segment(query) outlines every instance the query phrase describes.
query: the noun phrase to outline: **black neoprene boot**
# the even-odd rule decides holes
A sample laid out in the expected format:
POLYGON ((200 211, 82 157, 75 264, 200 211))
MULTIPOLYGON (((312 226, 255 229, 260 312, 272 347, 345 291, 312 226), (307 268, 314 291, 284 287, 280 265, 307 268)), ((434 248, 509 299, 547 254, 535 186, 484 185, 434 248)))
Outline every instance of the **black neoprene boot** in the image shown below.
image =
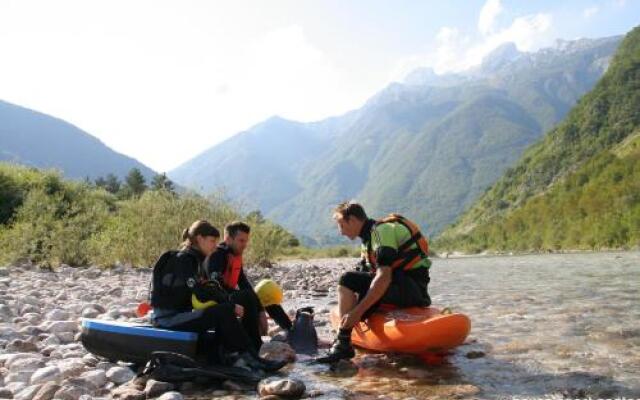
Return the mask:
POLYGON ((334 363, 339 361, 343 359, 350 359, 355 357, 355 351, 351 343, 350 336, 346 337, 341 333, 335 341, 325 356, 319 357, 315 361, 319 363, 334 363))

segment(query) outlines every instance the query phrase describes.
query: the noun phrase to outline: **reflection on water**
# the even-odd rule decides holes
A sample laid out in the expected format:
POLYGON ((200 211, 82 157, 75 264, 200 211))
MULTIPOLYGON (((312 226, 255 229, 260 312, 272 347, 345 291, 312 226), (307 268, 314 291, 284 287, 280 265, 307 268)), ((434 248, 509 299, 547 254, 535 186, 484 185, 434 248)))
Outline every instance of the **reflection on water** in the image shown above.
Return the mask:
POLYGON ((472 330, 466 344, 457 349, 439 365, 426 365, 416 358, 409 356, 360 353, 352 365, 346 363, 333 372, 325 366, 311 365, 302 360, 290 367, 284 374, 303 379, 307 384, 309 394, 317 398, 379 399, 474 398, 504 398, 521 397, 574 398, 580 397, 605 398, 620 396, 640 398, 640 252, 617 253, 438 259, 432 268, 430 291, 436 306, 447 306, 468 315, 472 321, 472 330))

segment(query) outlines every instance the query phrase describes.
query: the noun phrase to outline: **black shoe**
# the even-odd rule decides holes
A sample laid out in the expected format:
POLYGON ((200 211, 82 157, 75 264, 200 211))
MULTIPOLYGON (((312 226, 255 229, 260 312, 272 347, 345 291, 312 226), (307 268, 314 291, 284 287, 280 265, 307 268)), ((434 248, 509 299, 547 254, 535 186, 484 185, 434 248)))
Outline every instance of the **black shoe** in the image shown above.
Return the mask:
POLYGON ((335 363, 341 360, 346 359, 350 359, 355 357, 355 352, 353 347, 350 342, 336 340, 326 355, 315 359, 315 362, 320 363, 335 363))
POLYGON ((288 363, 285 361, 275 361, 267 360, 251 353, 246 352, 240 355, 239 359, 250 368, 256 370, 262 370, 266 372, 274 372, 284 367, 288 363))

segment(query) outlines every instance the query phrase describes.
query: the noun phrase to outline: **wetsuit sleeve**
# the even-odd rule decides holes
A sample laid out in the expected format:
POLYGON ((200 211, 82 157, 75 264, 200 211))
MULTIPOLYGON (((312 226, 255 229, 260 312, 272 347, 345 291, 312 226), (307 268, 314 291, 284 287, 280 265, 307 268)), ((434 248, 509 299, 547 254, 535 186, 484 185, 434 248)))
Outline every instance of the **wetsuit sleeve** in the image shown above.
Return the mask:
POLYGON ((391 266, 398 256, 398 245, 396 239, 393 225, 388 223, 384 223, 375 227, 372 231, 371 241, 373 250, 376 254, 377 264, 380 266, 391 266))
POLYGON ((227 260, 225 252, 219 250, 209 256, 206 267, 208 274, 212 279, 221 280, 221 278, 224 274, 227 264, 227 260))
MULTIPOLYGON (((245 290, 249 291, 255 295, 257 298, 257 295, 254 290, 253 286, 245 274, 244 269, 242 270, 241 270, 238 282, 238 286, 240 290, 245 290)), ((259 311, 264 311, 264 308, 258 298, 259 311)))

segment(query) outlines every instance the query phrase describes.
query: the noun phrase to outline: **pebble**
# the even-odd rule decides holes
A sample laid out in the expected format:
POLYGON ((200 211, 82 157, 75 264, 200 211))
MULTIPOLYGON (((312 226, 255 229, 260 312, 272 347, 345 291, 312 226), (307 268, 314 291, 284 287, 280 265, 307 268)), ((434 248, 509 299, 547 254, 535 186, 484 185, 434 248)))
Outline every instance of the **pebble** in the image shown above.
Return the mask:
POLYGON ((305 384, 301 381, 296 379, 274 379, 272 378, 261 381, 258 386, 258 392, 260 396, 266 396, 273 395, 294 398, 299 398, 305 392, 306 388, 305 384))

